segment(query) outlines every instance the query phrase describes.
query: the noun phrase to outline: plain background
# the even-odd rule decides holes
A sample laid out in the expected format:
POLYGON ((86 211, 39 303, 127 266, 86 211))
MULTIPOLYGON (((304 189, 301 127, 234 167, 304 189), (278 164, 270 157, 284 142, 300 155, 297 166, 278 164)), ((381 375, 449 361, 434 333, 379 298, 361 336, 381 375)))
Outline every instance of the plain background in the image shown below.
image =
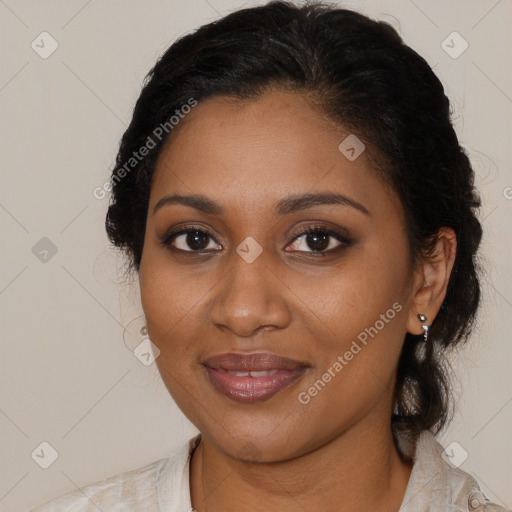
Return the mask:
MULTIPOLYGON (((155 364, 146 367, 131 352, 140 341, 136 330, 142 325, 137 286, 122 281, 122 259, 110 248, 103 228, 108 199, 97 200, 92 190, 108 181, 118 142, 128 123, 144 77, 159 56, 177 37, 240 7, 265 3, 230 0, 143 1, 100 0, 0 0, 0 38, 1 57, 0 84, 2 168, 0 196, 1 250, 0 302, 1 312, 1 399, 0 410, 1 448, 0 511, 24 511, 61 494, 112 475, 167 457, 196 431, 175 406, 160 379, 155 364), (47 469, 42 469, 30 455, 45 441, 58 452, 58 459, 47 469), (59 44, 57 50, 45 60, 31 46, 33 40, 48 51, 52 44, 45 31, 59 44), (41 247, 49 251, 42 262, 41 247)), ((483 202, 481 218, 485 232, 482 248, 485 265, 483 305, 476 330, 468 347, 453 359, 457 377, 453 383, 458 399, 456 418, 440 440, 446 447, 455 441, 458 454, 469 454, 460 467, 475 476, 490 499, 508 507, 512 506, 512 388, 511 355, 512 272, 510 262, 512 232, 511 115, 511 2, 506 0, 414 1, 348 1, 344 5, 391 23, 408 43, 425 57, 441 79, 452 102, 456 132, 473 161, 483 202), (451 57, 441 43, 456 30, 470 46, 457 58, 451 57)), ((460 50, 461 39, 449 44, 460 50)))

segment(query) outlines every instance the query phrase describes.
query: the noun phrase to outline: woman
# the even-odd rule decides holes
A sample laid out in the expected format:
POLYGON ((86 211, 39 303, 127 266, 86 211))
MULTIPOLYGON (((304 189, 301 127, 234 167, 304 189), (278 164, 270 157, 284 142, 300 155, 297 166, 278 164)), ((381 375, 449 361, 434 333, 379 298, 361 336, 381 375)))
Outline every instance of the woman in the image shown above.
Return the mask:
POLYGON ((149 75, 122 140, 111 181, 113 189, 105 226, 112 242, 127 254, 129 269, 138 275, 148 335, 159 352, 156 362, 165 385, 180 408, 200 432, 173 456, 87 487, 40 507, 38 511, 64 510, 233 511, 395 511, 505 510, 487 500, 474 479, 451 463, 434 437, 449 420, 449 388, 443 362, 446 350, 468 339, 479 302, 479 282, 475 260, 483 229, 475 214, 480 202, 473 185, 474 173, 450 123, 449 104, 440 82, 424 59, 407 46, 390 26, 345 9, 319 4, 300 6, 273 1, 265 6, 237 11, 178 40, 163 55, 149 75))

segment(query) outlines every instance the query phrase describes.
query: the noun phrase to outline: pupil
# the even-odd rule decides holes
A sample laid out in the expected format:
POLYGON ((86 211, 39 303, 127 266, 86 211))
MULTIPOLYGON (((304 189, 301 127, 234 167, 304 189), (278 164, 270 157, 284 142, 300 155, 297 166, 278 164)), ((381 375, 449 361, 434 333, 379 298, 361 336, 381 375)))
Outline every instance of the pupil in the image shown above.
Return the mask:
POLYGON ((308 235, 306 239, 310 248, 314 250, 323 250, 327 248, 329 244, 328 240, 329 236, 327 235, 311 234, 309 235, 308 235), (312 245, 309 242, 310 240, 314 240, 312 245))
POLYGON ((199 231, 188 232, 186 243, 192 248, 195 249, 204 249, 208 244, 207 239, 208 235, 199 231))

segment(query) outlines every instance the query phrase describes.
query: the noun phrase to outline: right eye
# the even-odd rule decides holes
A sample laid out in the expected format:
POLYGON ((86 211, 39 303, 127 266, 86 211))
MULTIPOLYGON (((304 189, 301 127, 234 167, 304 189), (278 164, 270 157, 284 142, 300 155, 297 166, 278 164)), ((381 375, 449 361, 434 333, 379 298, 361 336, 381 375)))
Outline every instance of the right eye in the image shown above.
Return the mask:
POLYGON ((215 243, 212 248, 208 242, 214 242, 213 236, 206 230, 194 226, 185 228, 166 234, 161 241, 162 244, 171 250, 177 250, 185 252, 215 252, 215 243))

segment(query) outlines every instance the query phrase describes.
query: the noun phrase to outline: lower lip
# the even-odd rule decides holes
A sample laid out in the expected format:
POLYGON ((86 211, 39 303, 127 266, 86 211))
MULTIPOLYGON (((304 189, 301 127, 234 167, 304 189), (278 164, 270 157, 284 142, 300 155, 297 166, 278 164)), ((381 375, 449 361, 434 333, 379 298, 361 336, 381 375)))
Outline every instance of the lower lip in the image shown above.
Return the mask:
POLYGON ((237 402, 250 403, 268 400, 279 392, 287 388, 302 377, 306 371, 308 367, 301 367, 295 370, 281 370, 273 375, 258 377, 253 377, 249 376, 245 377, 236 376, 232 374, 205 366, 210 380, 216 390, 237 402))

